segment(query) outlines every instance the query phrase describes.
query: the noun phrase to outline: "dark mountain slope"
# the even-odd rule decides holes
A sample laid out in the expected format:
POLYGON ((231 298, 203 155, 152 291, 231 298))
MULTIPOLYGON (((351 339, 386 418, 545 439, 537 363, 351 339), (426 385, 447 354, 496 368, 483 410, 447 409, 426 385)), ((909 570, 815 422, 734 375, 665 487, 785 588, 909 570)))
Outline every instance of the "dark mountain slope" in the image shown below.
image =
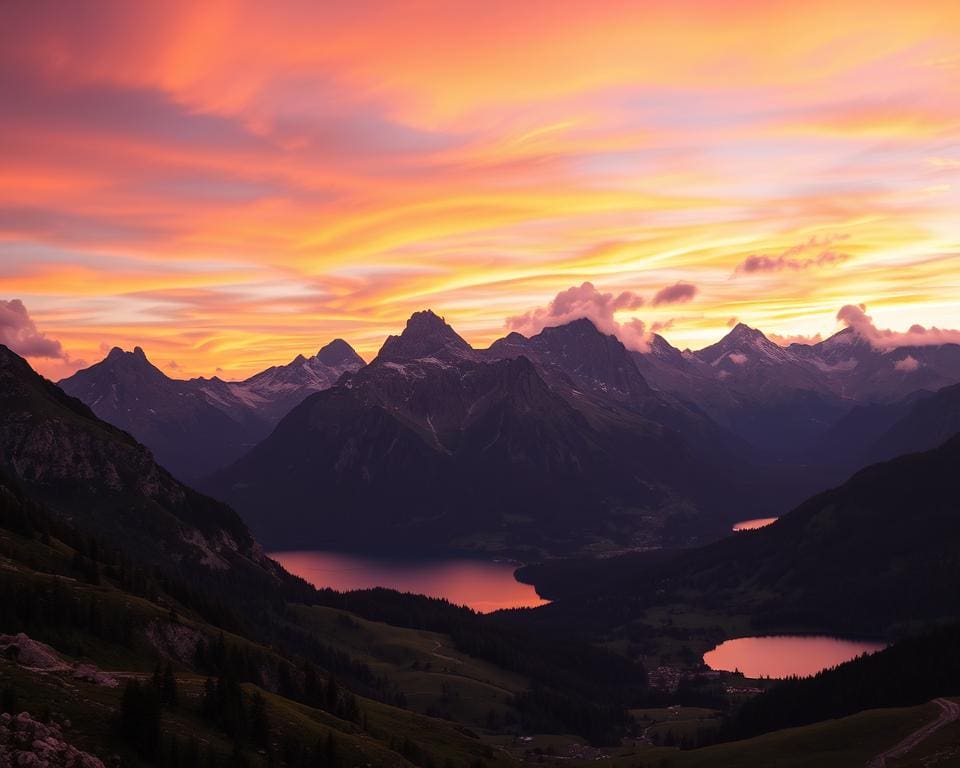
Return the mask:
POLYGON ((264 578, 275 579, 278 568, 263 555, 244 524, 229 508, 184 486, 156 464, 150 452, 124 432, 98 419, 87 407, 35 373, 23 359, 0 344, 0 469, 15 478, 34 496, 65 517, 74 520, 79 528, 124 544, 130 554, 175 567, 221 571, 233 568, 256 571, 264 578))
POLYGON ((951 436, 960 432, 960 385, 954 385, 943 389, 914 403, 908 412, 880 436, 870 448, 868 455, 874 460, 882 460, 902 454, 925 450, 940 444, 951 436))
POLYGON ((559 600, 556 612, 595 617, 597 625, 610 622, 622 623, 648 606, 684 598, 684 602, 750 614, 757 629, 795 627, 851 633, 892 633, 910 623, 960 617, 960 439, 959 435, 935 450, 903 457, 864 469, 838 488, 818 494, 767 528, 737 534, 699 549, 653 556, 641 554, 593 562, 549 563, 522 571, 544 596, 559 600))

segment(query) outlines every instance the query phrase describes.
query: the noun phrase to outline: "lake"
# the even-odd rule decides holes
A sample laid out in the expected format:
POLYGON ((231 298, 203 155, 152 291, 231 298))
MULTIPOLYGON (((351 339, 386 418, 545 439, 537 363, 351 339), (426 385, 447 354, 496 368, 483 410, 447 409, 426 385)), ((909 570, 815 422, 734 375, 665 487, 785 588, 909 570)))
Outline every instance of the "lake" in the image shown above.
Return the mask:
POLYGON ((318 588, 327 587, 340 591, 385 587, 403 592, 411 592, 445 599, 454 604, 467 606, 478 612, 486 613, 501 609, 539 606, 548 603, 538 596, 533 586, 517 582, 513 574, 517 567, 515 563, 456 558, 432 560, 407 560, 378 558, 323 551, 288 551, 269 553, 271 557, 280 563, 290 572, 301 577, 318 588))
POLYGON ((733 525, 732 530, 736 532, 742 531, 753 530, 765 527, 777 521, 779 517, 769 517, 767 518, 759 518, 740 521, 733 525))
POLYGON ((783 678, 795 675, 805 677, 852 659, 863 654, 876 652, 886 647, 884 643, 823 636, 800 636, 783 635, 779 636, 748 637, 727 640, 703 656, 704 663, 713 670, 739 671, 749 678, 783 678))

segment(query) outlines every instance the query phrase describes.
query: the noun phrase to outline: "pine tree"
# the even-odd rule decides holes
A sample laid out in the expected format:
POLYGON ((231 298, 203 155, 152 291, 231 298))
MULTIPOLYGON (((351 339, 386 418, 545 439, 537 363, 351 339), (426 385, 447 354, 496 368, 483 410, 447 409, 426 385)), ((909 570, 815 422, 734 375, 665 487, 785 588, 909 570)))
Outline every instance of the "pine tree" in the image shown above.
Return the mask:
POLYGON ((262 749, 269 750, 270 744, 270 731, 265 700, 258 690, 253 695, 250 711, 251 738, 255 747, 262 749))
POLYGON ((173 672, 171 663, 167 662, 162 681, 161 689, 161 702, 175 709, 178 704, 178 692, 176 680, 173 672))

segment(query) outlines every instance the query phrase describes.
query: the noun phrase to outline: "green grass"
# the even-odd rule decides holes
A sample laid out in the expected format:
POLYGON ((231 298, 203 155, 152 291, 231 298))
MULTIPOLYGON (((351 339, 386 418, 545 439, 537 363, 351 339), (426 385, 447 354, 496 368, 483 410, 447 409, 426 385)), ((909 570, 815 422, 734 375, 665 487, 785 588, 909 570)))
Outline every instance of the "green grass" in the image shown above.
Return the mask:
POLYGON ((515 714, 511 703, 514 694, 529 688, 528 680, 505 671, 488 662, 471 657, 458 651, 450 637, 440 633, 402 628, 367 620, 331 608, 298 606, 296 611, 324 641, 347 652, 357 660, 365 662, 375 672, 392 680, 404 694, 408 706, 420 713, 438 713, 474 728, 485 728, 492 710, 500 721, 515 714))
MULTIPOLYGON (((855 768, 863 765, 873 756, 894 744, 936 715, 935 708, 929 704, 915 707, 870 710, 845 718, 823 722, 799 728, 786 729, 751 739, 688 751, 643 746, 618 750, 604 763, 612 768, 809 768, 855 768)), ((573 765, 587 765, 581 761, 573 765)))
MULTIPOLYGON (((939 730, 902 758, 887 761, 888 768, 960 768, 960 721, 956 721, 939 730)), ((960 701, 958 696, 954 701, 960 701)))

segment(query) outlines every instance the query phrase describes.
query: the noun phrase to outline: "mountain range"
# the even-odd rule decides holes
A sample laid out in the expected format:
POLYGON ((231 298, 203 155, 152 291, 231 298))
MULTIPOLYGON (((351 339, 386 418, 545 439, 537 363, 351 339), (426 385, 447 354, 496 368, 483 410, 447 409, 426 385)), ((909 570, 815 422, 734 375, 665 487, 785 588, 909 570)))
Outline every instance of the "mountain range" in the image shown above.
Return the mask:
MULTIPOLYGON (((822 456, 822 438, 857 406, 875 405, 874 424, 904 413, 903 401, 960 382, 960 344, 946 344, 922 347, 878 348, 850 327, 816 344, 794 344, 784 347, 769 340, 764 334, 741 323, 736 325, 721 341, 695 352, 676 350, 661 336, 654 336, 649 353, 633 353, 640 372, 653 387, 670 393, 700 409, 769 456, 786 459, 808 459, 822 456)), ((857 464, 870 449, 869 439, 880 435, 865 435, 862 444, 853 445, 847 462, 857 464)), ((833 434, 833 440, 854 436, 833 434)))
POLYGON ((711 492, 718 489, 720 473, 680 432, 644 415, 649 411, 680 411, 648 388, 622 345, 587 322, 556 329, 541 341, 542 356, 512 355, 496 345, 489 350, 473 350, 443 319, 429 311, 413 314, 402 334, 388 338, 374 361, 329 389, 311 396, 284 418, 270 436, 239 461, 202 484, 208 491, 237 505, 256 531, 270 543, 321 542, 327 545, 434 547, 438 545, 499 550, 527 546, 564 549, 591 541, 618 539, 621 546, 640 544, 631 537, 666 535, 671 527, 682 528, 707 505, 711 492), (574 370, 573 361, 592 357, 592 367, 574 370), (597 393, 604 390, 622 394, 623 403, 597 393))
POLYGON ((140 346, 128 353, 115 346, 102 361, 59 382, 64 391, 82 400, 101 418, 127 431, 152 449, 160 463, 180 478, 193 479, 207 474, 237 459, 268 434, 282 416, 309 394, 332 386, 342 374, 362 367, 364 362, 345 341, 337 339, 326 345, 313 357, 299 356, 286 365, 271 367, 243 381, 229 382, 216 377, 179 380, 170 378, 150 362, 140 346))
MULTIPOLYGON (((193 765, 193 743, 207 743, 207 762, 222 764, 231 753, 267 765, 273 754, 288 765, 426 765, 451 754, 455 764, 521 765, 524 752, 492 749, 477 735, 573 733, 624 750, 625 710, 664 702, 629 649, 661 640, 647 610, 665 619, 663 643, 700 646, 724 631, 710 625, 719 615, 730 628, 747 619, 755 629, 867 632, 895 638, 957 615, 959 436, 934 449, 866 468, 840 487, 811 498, 771 526, 692 549, 545 564, 526 571, 557 602, 544 608, 482 617, 439 601, 381 590, 343 594, 314 590, 271 561, 232 508, 189 489, 159 466, 148 449, 34 372, 23 359, 0 346, 0 631, 4 631, 2 722, 6 728, 34 727, 28 714, 9 715, 16 705, 44 720, 43 703, 57 699, 56 733, 99 755, 119 754, 125 764, 193 765), (141 711, 133 701, 180 685, 186 696, 141 711), (145 681, 143 673, 160 657, 168 670, 145 681), (30 664, 41 651, 54 665, 39 671, 30 664), (440 673, 445 681, 442 694, 424 696, 440 673), (143 730, 140 718, 153 718, 156 740, 143 730), (457 662, 456 675, 436 665, 457 662)), ((478 514, 492 496, 461 467, 477 461, 490 486, 510 482, 513 461, 540 483, 541 505, 579 491, 558 473, 587 471, 616 492, 637 492, 622 473, 636 447, 668 452, 632 467, 670 480, 644 483, 649 493, 677 493, 670 465, 711 489, 710 454, 689 450, 688 413, 673 399, 641 386, 611 339, 582 323, 528 340, 534 351, 516 356, 471 348, 440 317, 422 312, 371 363, 297 406, 247 458, 250 480, 261 481, 259 450, 284 450, 291 437, 306 440, 276 463, 274 514, 282 517, 284 485, 313 471, 315 498, 329 500, 336 475, 324 474, 312 450, 364 451, 360 467, 401 462, 431 438, 458 482, 442 488, 478 514), (642 414, 667 413, 681 425, 673 431, 642 414), (562 484, 551 497, 546 482, 562 484)), ((856 712, 864 707, 908 705, 956 691, 955 627, 899 642, 872 661, 861 659, 807 683, 783 682, 742 710, 729 704, 742 692, 710 701, 728 712, 728 734, 749 735, 856 712)), ((686 765, 765 765, 782 738, 801 756, 828 749, 818 730, 771 733, 762 739, 666 753, 686 765)), ((899 423, 916 425, 905 435, 928 434, 931 402, 952 420, 957 386, 915 400, 899 423)), ((696 705, 708 691, 682 683, 668 701, 696 705)), ((366 517, 367 528, 387 525, 397 554, 408 542, 391 520, 366 517)), ((858 763, 896 739, 888 734, 856 749, 858 763)), ((630 741, 641 761, 653 754, 640 726, 630 741)), ((858 723, 835 720, 839 740, 848 742, 858 723)), ((375 478, 359 476, 353 491, 367 494, 375 478)), ((699 733, 689 748, 727 735, 699 733)))
POLYGON ((814 492, 842 481, 852 470, 898 452, 932 447, 948 435, 949 426, 922 410, 929 398, 939 398, 926 412, 937 413, 960 376, 960 345, 879 349, 850 328, 816 344, 777 345, 757 330, 739 323, 721 341, 695 352, 679 350, 655 335, 647 352, 634 352, 584 318, 528 337, 513 332, 485 349, 475 349, 430 310, 413 314, 402 334, 389 337, 368 366, 342 341, 333 342, 311 359, 300 358, 239 383, 214 379, 172 380, 148 363, 142 351, 112 351, 105 360, 60 383, 100 415, 142 440, 177 476, 194 478, 205 490, 235 506, 263 540, 274 546, 409 547, 493 550, 510 553, 626 550, 716 538, 736 519, 780 514, 814 492))

